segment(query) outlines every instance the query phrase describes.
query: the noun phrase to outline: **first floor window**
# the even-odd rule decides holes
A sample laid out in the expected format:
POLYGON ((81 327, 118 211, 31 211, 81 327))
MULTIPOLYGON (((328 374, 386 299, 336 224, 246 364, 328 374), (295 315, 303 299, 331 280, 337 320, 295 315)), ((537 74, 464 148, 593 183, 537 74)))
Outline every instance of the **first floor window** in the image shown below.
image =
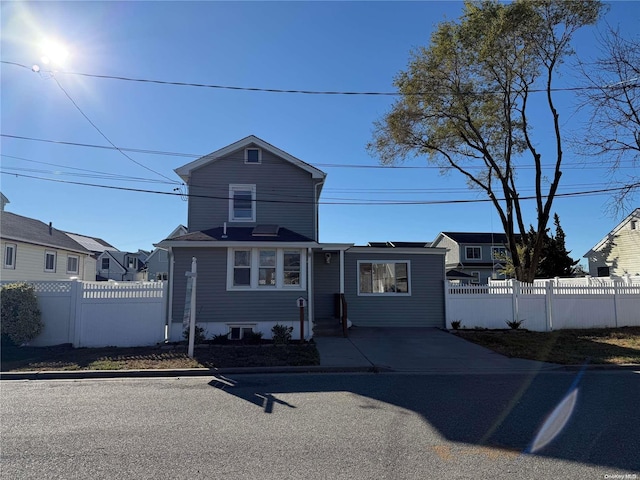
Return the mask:
POLYGON ((168 273, 166 272, 157 272, 156 275, 156 280, 161 281, 166 281, 168 278, 168 273))
POLYGON ((56 252, 50 251, 46 251, 45 254, 45 269, 44 267, 45 272, 55 272, 56 270, 56 252))
POLYGON ((4 268, 11 269, 15 269, 16 248, 16 244, 5 244, 4 268))
POLYGON ((394 262, 384 261, 358 261, 359 279, 359 294, 402 294, 407 295, 410 293, 409 286, 409 262, 403 261, 394 262))
POLYGON ((298 249, 266 248, 252 248, 248 249, 229 249, 228 260, 228 271, 227 290, 237 289, 241 290, 254 289, 297 289, 301 290, 305 288, 305 259, 304 250, 298 249))
POLYGON ((79 270, 79 257, 74 255, 69 255, 67 258, 67 273, 75 273, 77 274, 79 270))
POLYGON ((608 266, 604 266, 606 267, 598 267, 597 270, 597 276, 600 277, 606 277, 610 276, 610 267, 608 266))

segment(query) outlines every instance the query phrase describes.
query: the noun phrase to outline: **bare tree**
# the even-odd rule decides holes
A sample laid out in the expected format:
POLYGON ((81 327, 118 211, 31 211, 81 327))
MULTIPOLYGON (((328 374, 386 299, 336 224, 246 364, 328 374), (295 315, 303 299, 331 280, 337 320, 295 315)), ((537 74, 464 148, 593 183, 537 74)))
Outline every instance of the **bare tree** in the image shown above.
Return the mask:
POLYGON ((602 162, 609 165, 609 174, 613 182, 624 187, 615 194, 611 204, 616 214, 626 209, 633 200, 635 194, 640 188, 640 177, 637 173, 626 176, 621 175, 622 167, 640 168, 640 37, 624 38, 618 29, 610 27, 599 37, 600 56, 591 62, 580 63, 580 72, 587 83, 587 89, 581 91, 582 107, 589 109, 589 116, 584 133, 579 142, 582 152, 598 158, 602 162))

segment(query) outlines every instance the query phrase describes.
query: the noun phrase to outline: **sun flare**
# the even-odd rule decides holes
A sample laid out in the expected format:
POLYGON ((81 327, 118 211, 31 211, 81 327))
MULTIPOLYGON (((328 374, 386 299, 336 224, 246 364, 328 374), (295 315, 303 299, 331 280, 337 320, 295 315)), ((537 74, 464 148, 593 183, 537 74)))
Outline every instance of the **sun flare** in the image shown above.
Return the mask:
POLYGON ((69 51, 62 43, 49 39, 44 39, 40 44, 40 48, 43 55, 41 59, 44 64, 51 64, 60 66, 64 64, 69 55, 69 51))

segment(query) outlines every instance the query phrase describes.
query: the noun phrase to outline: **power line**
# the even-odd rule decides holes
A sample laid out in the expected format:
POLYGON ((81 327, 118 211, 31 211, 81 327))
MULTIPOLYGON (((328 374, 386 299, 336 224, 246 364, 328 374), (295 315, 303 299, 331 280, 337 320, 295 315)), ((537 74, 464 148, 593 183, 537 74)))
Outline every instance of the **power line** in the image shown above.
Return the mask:
POLYGON ((135 160, 125 153, 112 142, 99 128, 83 111, 73 99, 70 95, 62 86, 57 79, 55 75, 54 76, 52 71, 52 77, 57 85, 71 102, 74 106, 81 114, 100 135, 120 153, 128 159, 137 165, 170 181, 176 184, 180 184, 180 183, 150 168, 135 160))
MULTIPOLYGON (((286 89, 255 87, 247 87, 224 85, 160 80, 108 75, 92 74, 80 72, 62 71, 57 70, 55 71, 47 70, 42 72, 52 74, 60 74, 80 76, 92 78, 106 79, 151 84, 216 89, 255 92, 316 95, 370 96, 418 96, 433 92, 414 92, 410 93, 373 91, 331 91, 296 89, 286 89)), ((603 87, 591 86, 585 86, 581 87, 571 87, 555 88, 549 89, 553 92, 580 91, 607 88, 615 88, 615 86, 607 86, 603 87)), ((31 70, 31 67, 16 62, 4 61, 0 61, 0 63, 16 66, 31 70)), ((475 95, 496 94, 501 92, 489 92, 467 92, 468 95, 475 95)), ((548 90, 541 88, 539 89, 530 89, 528 93, 542 93, 548 90)))
MULTIPOLYGON (((131 152, 166 156, 185 157, 197 159, 205 156, 208 154, 197 154, 156 150, 132 148, 117 147, 83 143, 54 140, 23 136, 2 133, 0 136, 14 139, 63 145, 111 150, 127 151, 131 152)), ((440 170, 450 170, 454 167, 442 166, 424 165, 420 166, 398 165, 373 165, 351 164, 314 163, 314 167, 331 168, 381 169, 417 169, 440 170)), ((562 169, 599 169, 610 168, 605 165, 598 165, 586 164, 579 162, 563 162, 562 169)), ((516 165, 516 168, 523 169, 534 169, 535 167, 531 165, 516 165)), ((555 164, 542 165, 542 168, 555 168, 555 164)), ((479 168, 484 169, 484 166, 470 166, 466 168, 479 168)), ((622 166, 618 168, 636 168, 631 166, 627 167, 622 166)))
MULTIPOLYGON (((167 192, 143 189, 95 184, 57 179, 46 178, 0 171, 0 173, 20 177, 67 184, 125 191, 173 196, 197 198, 203 198, 228 201, 231 197, 186 193, 167 192)), ((482 203, 491 202, 491 199, 457 199, 459 200, 409 201, 387 201, 365 202, 360 201, 354 202, 334 202, 318 201, 318 205, 347 205, 356 206, 405 205, 431 205, 477 203, 482 203)), ((619 187, 601 189, 586 191, 563 193, 557 193, 554 197, 572 197, 596 195, 600 195, 618 191, 628 190, 640 187, 640 182, 619 187)), ((300 204, 315 204, 315 201, 295 200, 255 199, 255 203, 300 204)), ((518 200, 536 200, 537 196, 521 196, 518 200)), ((501 197, 498 201, 505 201, 501 197)), ((544 194, 542 197, 547 198, 544 194)))

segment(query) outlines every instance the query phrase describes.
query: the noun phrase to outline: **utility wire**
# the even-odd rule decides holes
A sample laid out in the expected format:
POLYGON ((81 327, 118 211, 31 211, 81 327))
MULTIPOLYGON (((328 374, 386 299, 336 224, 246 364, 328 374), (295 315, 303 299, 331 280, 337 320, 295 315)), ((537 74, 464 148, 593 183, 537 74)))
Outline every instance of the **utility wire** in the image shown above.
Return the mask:
MULTIPOLYGON (((434 205, 449 204, 482 203, 491 202, 491 199, 469 199, 447 200, 423 201, 387 201, 365 202, 360 201, 354 202, 337 202, 294 200, 256 199, 255 203, 302 204, 337 205, 351 205, 355 206, 362 205, 434 205)), ((220 200, 230 200, 230 197, 210 195, 186 193, 167 192, 125 187, 112 186, 56 179, 46 178, 0 171, 0 173, 14 176, 67 184, 134 192, 184 197, 213 199, 220 200)), ((619 187, 601 189, 586 191, 563 193, 557 193, 554 197, 572 197, 607 194, 611 192, 629 190, 640 187, 640 182, 619 187)), ((519 200, 536 200, 536 196, 519 197, 519 200)), ((497 201, 503 201, 506 199, 501 198, 497 201)), ((548 198, 544 194, 541 198, 548 198)))
MULTIPOLYGON (((62 74, 104 79, 153 84, 202 88, 234 90, 239 91, 315 95, 333 95, 356 96, 418 96, 434 92, 415 92, 411 93, 372 91, 324 91, 318 90, 284 89, 234 86, 160 80, 108 75, 91 74, 87 73, 55 70, 57 71, 44 71, 45 73, 54 74, 62 74)), ((616 88, 615 84, 603 87, 591 86, 575 87, 553 88, 549 90, 553 92, 576 91, 580 91, 605 88, 616 88)), ((31 70, 31 67, 16 62, 4 61, 3 59, 0 63, 16 66, 31 70)), ((469 95, 476 95, 495 94, 500 92, 488 92, 468 92, 469 95)), ((542 93, 548 91, 542 88, 540 89, 531 89, 528 93, 542 93)))
MULTIPOLYGON (((7 134, 2 133, 0 136, 15 139, 29 141, 49 143, 81 147, 125 151, 148 154, 168 156, 196 158, 202 158, 208 154, 193 154, 189 153, 118 147, 45 139, 7 134)), ((398 165, 373 165, 351 164, 315 163, 312 166, 327 168, 346 168, 369 169, 420 169, 443 170, 450 170, 454 167, 427 165, 420 166, 398 165)), ((578 169, 599 169, 610 168, 605 165, 598 165, 586 164, 579 162, 563 162, 563 169, 573 168, 578 169)), ((534 169, 535 167, 531 165, 516 165, 516 168, 523 169, 534 169)), ((555 164, 545 164, 541 168, 555 168, 555 164)), ((477 168, 484 169, 487 167, 481 166, 470 166, 466 168, 477 168)), ((621 168, 635 168, 630 166, 621 168)))
POLYGON ((119 152, 128 159, 137 165, 166 179, 174 183, 179 185, 180 183, 150 168, 135 160, 125 153, 112 142, 98 127, 82 110, 69 94, 62 86, 59 82, 55 75, 52 74, 52 78, 58 86, 75 107, 81 114, 101 136, 119 152))

